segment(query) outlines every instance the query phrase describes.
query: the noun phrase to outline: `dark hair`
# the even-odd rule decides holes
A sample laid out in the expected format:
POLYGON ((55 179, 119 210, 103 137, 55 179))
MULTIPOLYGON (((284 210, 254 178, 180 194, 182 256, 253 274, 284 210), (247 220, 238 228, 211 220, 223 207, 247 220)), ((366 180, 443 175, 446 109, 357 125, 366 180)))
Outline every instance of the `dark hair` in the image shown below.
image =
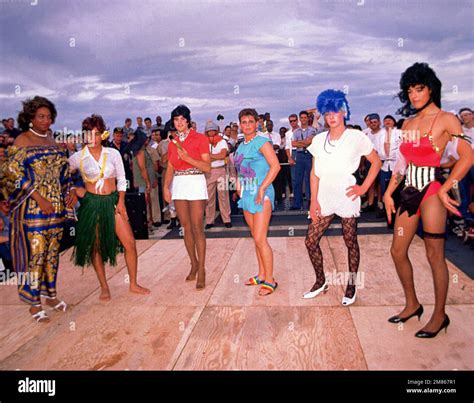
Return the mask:
POLYGON ((151 133, 157 133, 155 132, 161 133, 161 129, 157 127, 156 128, 152 128, 151 133))
POLYGON ((143 120, 146 121, 150 121, 151 123, 151 118, 149 117, 147 117, 143 120))
POLYGON ((289 119, 293 117, 299 118, 298 117, 295 113, 293 113, 289 115, 288 118, 289 119))
POLYGON ((396 127, 397 121, 392 115, 386 115, 383 119, 383 120, 387 119, 391 119, 394 123, 396 127))
POLYGON ((190 109, 185 105, 178 105, 171 113, 171 121, 174 121, 174 118, 180 116, 184 117, 187 120, 188 124, 188 128, 192 128, 191 122, 192 122, 190 109))
POLYGON ((132 119, 130 118, 126 118, 125 121, 125 123, 130 122, 132 122, 132 119))
MULTIPOLYGON (((259 113, 258 118, 262 118, 263 119, 264 118, 264 114, 260 114, 259 113)), ((257 120, 258 120, 258 119, 257 118, 257 120)))
POLYGON ((176 131, 176 128, 175 130, 173 122, 171 119, 167 121, 164 126, 164 131, 163 129, 162 133, 164 132, 166 135, 165 139, 166 138, 167 138, 171 131, 176 131))
POLYGON ((309 117, 309 113, 305 110, 299 112, 299 116, 302 117, 300 116, 304 114, 309 117))
POLYGON ((123 133, 123 128, 121 127, 115 127, 113 131, 113 133, 118 133, 116 132, 123 133))
POLYGON ((239 118, 239 122, 240 122, 242 117, 246 116, 250 116, 254 117, 254 118, 257 123, 259 116, 256 110, 251 108, 245 108, 240 111, 238 116, 239 118))
POLYGON ((402 119, 400 119, 398 120, 396 125, 397 129, 402 129, 403 125, 403 124, 405 120, 403 117, 402 119))
POLYGON ((34 118, 38 109, 44 107, 50 111, 51 115, 52 123, 54 123, 57 115, 57 112, 54 104, 46 98, 38 96, 36 96, 32 99, 28 99, 22 102, 23 106, 23 110, 19 114, 17 119, 19 126, 22 131, 28 131, 30 126, 29 126, 31 122, 34 118))
POLYGON ((228 129, 228 128, 231 129, 231 126, 229 125, 227 125, 224 130, 224 131, 228 129))
POLYGON ((461 108, 458 113, 460 115, 462 112, 467 111, 471 113, 472 113, 472 109, 471 109, 468 107, 463 107, 465 108, 461 108))
POLYGON ((353 128, 357 130, 362 131, 362 127, 359 125, 353 125, 353 128))
POLYGON ((97 128, 101 134, 103 132, 106 130, 106 126, 104 121, 101 115, 92 114, 91 116, 85 118, 82 123, 82 130, 85 131, 91 131, 95 128, 97 128))
POLYGON ((416 63, 411 66, 401 75, 400 86, 401 91, 398 94, 398 98, 403 104, 401 108, 396 113, 407 117, 416 113, 418 111, 411 105, 408 94, 408 89, 413 86, 418 85, 423 85, 428 87, 431 91, 430 100, 434 102, 435 105, 441 108, 441 82, 438 78, 433 70, 429 67, 427 63, 416 63))

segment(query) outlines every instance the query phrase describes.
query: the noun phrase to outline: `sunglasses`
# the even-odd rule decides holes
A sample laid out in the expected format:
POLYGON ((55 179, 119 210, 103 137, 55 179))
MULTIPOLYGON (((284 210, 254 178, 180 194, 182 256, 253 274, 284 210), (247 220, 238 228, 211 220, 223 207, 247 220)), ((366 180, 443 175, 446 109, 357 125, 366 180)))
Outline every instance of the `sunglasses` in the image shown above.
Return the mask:
POLYGON ((289 121, 290 123, 297 122, 297 120, 295 119, 290 119, 289 121))

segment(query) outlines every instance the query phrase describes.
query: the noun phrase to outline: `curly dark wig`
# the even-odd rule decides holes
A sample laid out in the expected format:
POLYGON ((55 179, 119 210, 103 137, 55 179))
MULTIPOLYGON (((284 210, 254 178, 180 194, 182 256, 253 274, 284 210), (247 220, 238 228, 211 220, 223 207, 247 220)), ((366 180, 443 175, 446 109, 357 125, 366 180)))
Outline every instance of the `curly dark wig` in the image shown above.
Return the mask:
POLYGON ((413 108, 409 100, 408 91, 409 88, 416 85, 426 85, 431 91, 431 96, 430 100, 441 109, 441 82, 438 78, 433 70, 429 67, 427 63, 416 63, 411 66, 401 75, 400 86, 401 91, 398 93, 398 97, 403 104, 403 106, 396 113, 406 117, 417 113, 417 109, 413 108))
POLYGON ((171 113, 171 120, 173 121, 174 118, 180 116, 184 117, 187 120, 188 124, 188 128, 192 128, 191 122, 192 122, 190 109, 185 105, 178 105, 171 113))
POLYGON ((46 98, 39 96, 35 96, 34 98, 26 100, 22 102, 23 106, 23 110, 19 114, 17 119, 19 126, 22 131, 28 131, 30 127, 30 124, 34 118, 38 109, 44 107, 50 111, 51 115, 52 123, 54 123, 57 115, 57 111, 54 104, 46 98))

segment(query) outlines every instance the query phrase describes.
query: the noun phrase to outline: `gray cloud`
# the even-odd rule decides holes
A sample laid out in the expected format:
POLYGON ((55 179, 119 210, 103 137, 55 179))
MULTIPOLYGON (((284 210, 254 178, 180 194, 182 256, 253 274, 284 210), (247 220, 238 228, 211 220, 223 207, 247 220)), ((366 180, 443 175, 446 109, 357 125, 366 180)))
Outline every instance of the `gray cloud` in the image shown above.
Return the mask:
POLYGON ((140 0, 38 0, 38 4, 17 0, 2 3, 0 26, 3 55, 0 80, 1 113, 5 116, 17 115, 22 99, 37 94, 50 97, 56 104, 59 114, 56 126, 78 127, 85 116, 93 112, 102 113, 111 127, 122 123, 125 117, 162 115, 166 120, 171 109, 178 103, 188 103, 201 129, 206 120, 223 112, 227 121, 234 120, 241 107, 254 106, 260 112, 270 111, 275 122, 286 119, 287 114, 314 106, 317 93, 327 88, 347 88, 355 122, 361 122, 366 112, 394 113, 400 103, 392 97, 397 93, 400 74, 415 61, 425 61, 431 64, 443 83, 443 107, 449 110, 473 103, 472 1, 382 0, 331 0, 286 2, 282 1, 178 1, 172 2, 140 0))

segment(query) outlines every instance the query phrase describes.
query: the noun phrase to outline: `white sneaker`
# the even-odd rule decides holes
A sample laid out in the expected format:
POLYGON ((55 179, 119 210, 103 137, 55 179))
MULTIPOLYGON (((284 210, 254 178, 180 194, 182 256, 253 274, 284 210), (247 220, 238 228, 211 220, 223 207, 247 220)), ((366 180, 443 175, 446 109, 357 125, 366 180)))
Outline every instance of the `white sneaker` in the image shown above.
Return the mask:
POLYGON ((377 206, 379 210, 383 210, 384 208, 384 206, 382 202, 377 202, 377 206))
POLYGON ((304 300, 305 299, 309 299, 314 298, 321 293, 326 293, 328 290, 328 283, 327 278, 325 282, 320 288, 316 289, 318 290, 308 292, 303 295, 304 300))

